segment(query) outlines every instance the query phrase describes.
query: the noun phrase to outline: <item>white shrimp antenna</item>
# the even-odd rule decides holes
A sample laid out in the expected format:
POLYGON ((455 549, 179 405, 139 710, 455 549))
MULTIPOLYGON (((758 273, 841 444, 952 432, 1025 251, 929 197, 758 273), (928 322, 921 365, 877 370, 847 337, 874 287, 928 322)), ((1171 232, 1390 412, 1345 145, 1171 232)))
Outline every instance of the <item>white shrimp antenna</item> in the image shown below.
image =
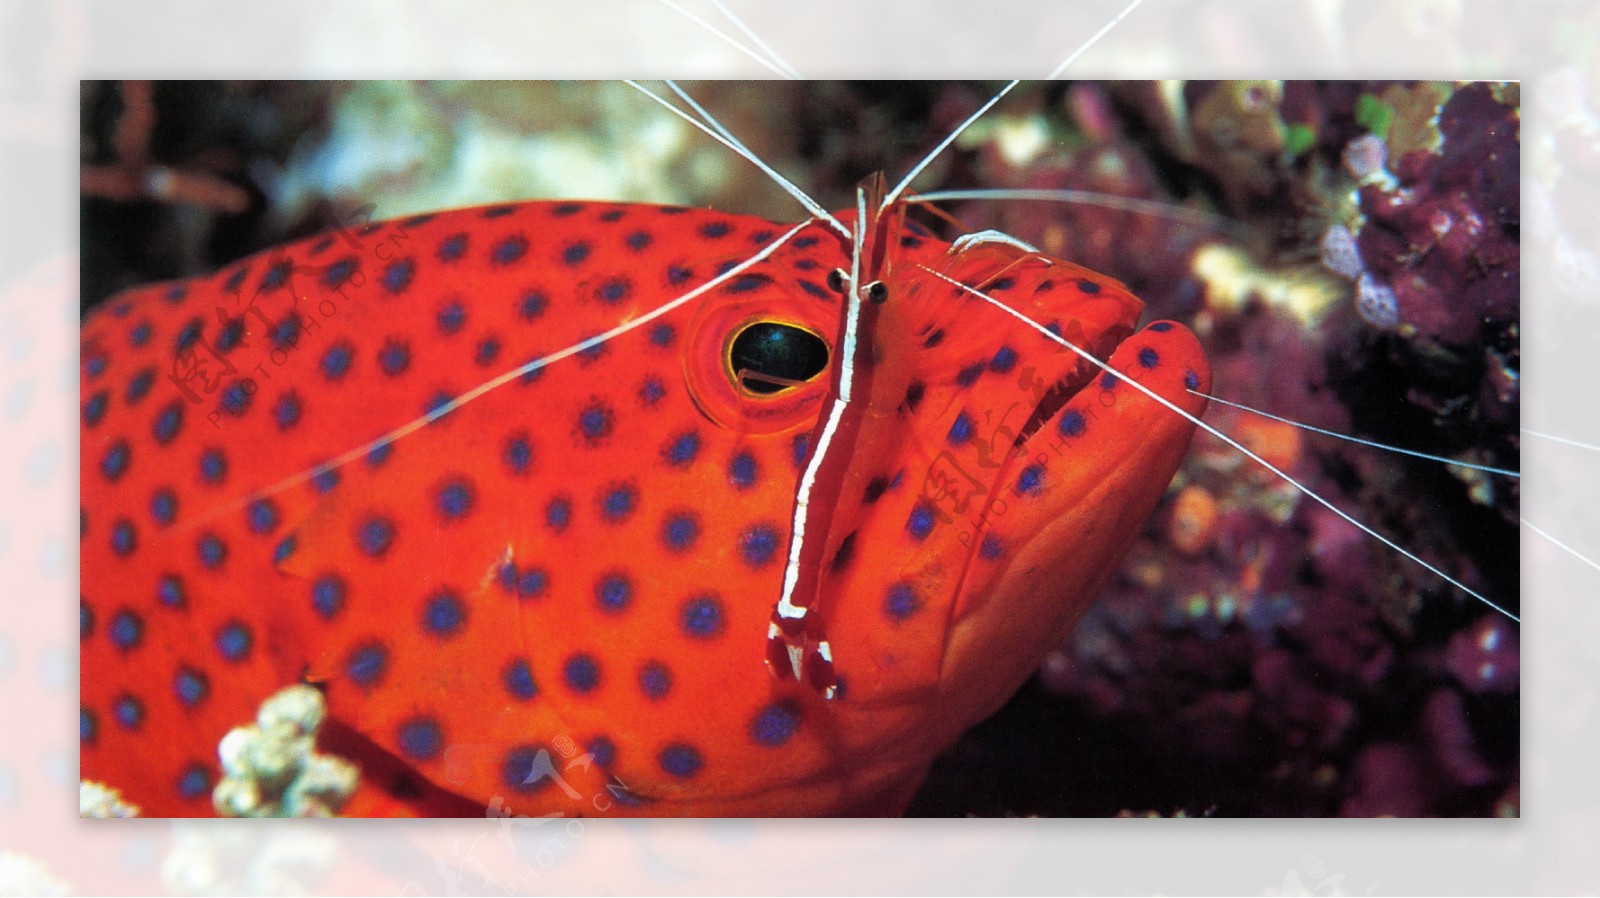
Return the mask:
POLYGON ((783 57, 720 0, 708 0, 712 5, 754 43, 788 77, 795 80, 803 80, 802 75, 783 57))
POLYGON ((813 217, 825 222, 847 239, 851 237, 851 231, 802 190, 773 169, 739 141, 727 129, 672 81, 666 82, 671 90, 687 103, 704 120, 698 120, 637 81, 629 80, 624 82, 649 97, 663 107, 758 167, 765 174, 804 206, 813 217))
POLYGON ((710 33, 775 73, 781 77, 791 79, 800 79, 798 73, 790 66, 735 16, 716 0, 712 0, 714 6, 769 55, 765 57, 688 9, 673 0, 660 0, 663 4, 699 25, 710 33))
MULTIPOLYGON (((921 172, 975 122, 1019 84, 1018 80, 1013 80, 956 128, 915 166, 884 198, 880 206, 880 211, 895 202, 921 172)), ((1129 4, 1064 59, 1047 77, 1052 80, 1060 76, 1067 68, 1111 31, 1139 5, 1143 0, 1132 0, 1129 4)))

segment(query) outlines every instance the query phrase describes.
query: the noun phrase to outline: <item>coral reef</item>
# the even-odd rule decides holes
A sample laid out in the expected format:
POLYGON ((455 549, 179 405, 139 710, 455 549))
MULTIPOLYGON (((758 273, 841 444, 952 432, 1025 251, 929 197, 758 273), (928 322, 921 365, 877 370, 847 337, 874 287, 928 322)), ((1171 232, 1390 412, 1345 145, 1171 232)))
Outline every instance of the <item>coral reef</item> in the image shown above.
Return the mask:
POLYGON ((359 770, 347 760, 315 752, 316 737, 326 713, 322 693, 311 685, 297 684, 279 691, 261 703, 256 724, 232 729, 217 746, 225 777, 214 788, 213 799, 218 814, 230 817, 326 817, 335 815, 359 785, 359 770))

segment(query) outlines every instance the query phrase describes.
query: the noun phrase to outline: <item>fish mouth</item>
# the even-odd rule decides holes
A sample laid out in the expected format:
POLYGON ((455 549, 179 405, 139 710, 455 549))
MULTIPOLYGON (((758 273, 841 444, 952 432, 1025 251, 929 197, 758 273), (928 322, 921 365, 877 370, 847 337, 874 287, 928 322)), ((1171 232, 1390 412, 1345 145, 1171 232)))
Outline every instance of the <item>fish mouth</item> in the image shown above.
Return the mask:
MULTIPOLYGON (((1061 352, 1071 354, 1074 362, 1065 373, 1045 386, 1036 405, 1013 441, 1013 450, 1020 449, 1069 402, 1105 370, 1099 366, 1068 348, 1052 341, 1052 346, 1061 352)), ((1091 335, 1084 332, 1081 324, 1073 319, 1064 325, 1061 337, 1109 366, 1109 359, 1115 351, 1134 331, 1134 327, 1119 322, 1105 327, 1098 333, 1091 335)))

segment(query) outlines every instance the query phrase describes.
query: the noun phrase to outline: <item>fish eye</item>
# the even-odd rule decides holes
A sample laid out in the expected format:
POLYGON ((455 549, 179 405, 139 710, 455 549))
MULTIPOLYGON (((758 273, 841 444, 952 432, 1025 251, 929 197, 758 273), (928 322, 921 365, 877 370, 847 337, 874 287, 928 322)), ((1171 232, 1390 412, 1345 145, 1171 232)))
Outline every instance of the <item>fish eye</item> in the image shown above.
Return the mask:
POLYGON ((827 276, 827 287, 834 292, 843 294, 847 277, 845 272, 842 268, 834 268, 827 276))
POLYGON ((864 294, 866 299, 875 304, 881 304, 887 300, 888 296, 888 288, 881 280, 872 282, 865 287, 864 294))
POLYGON ((827 368, 829 354, 828 345, 816 334, 803 328, 781 321, 757 321, 744 326, 728 345, 728 370, 739 385, 753 393, 768 395, 801 385, 814 378, 827 368))

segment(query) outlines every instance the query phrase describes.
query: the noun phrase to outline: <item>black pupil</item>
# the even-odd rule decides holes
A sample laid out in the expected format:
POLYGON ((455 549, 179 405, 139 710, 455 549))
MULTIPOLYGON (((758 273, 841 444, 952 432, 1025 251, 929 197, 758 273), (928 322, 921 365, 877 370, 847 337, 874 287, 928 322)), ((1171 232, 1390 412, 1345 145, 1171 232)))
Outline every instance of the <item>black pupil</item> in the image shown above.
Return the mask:
POLYGON ((792 385, 784 382, 801 382, 809 380, 825 369, 828 361, 828 347, 819 337, 800 328, 777 322, 758 322, 745 328, 734 340, 730 349, 732 368, 745 388, 755 393, 768 394, 778 392, 792 385))

